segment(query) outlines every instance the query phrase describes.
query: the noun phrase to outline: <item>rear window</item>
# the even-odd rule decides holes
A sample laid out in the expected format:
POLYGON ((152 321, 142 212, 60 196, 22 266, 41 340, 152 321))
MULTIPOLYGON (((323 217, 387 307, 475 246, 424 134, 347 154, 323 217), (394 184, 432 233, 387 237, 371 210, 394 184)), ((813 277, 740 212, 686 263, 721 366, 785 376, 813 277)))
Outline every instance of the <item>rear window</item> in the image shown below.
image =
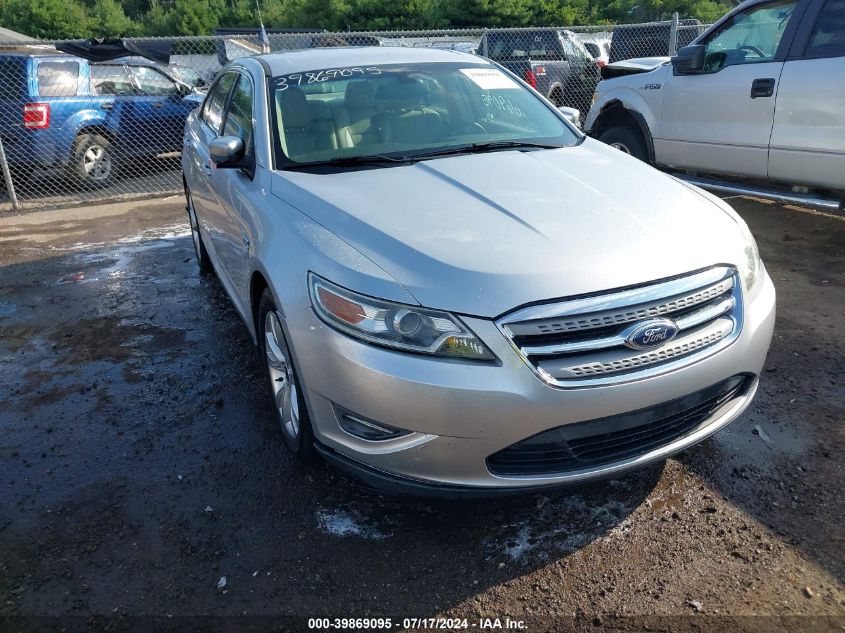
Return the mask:
POLYGON ((43 97, 55 97, 76 95, 79 78, 79 63, 70 61, 52 62, 42 62, 37 65, 38 94, 43 97))
POLYGON ((561 45, 557 34, 553 32, 515 32, 511 33, 492 34, 488 35, 488 47, 487 56, 492 59, 501 60, 517 60, 521 59, 544 60, 561 59, 561 45))

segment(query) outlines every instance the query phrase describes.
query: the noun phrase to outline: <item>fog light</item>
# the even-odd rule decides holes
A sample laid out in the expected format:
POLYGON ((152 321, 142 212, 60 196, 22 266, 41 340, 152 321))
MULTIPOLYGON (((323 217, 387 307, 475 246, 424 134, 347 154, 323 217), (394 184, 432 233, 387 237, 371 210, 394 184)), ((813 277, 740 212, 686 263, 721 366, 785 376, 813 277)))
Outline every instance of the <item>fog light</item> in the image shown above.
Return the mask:
POLYGON ((382 441, 399 437, 410 434, 410 431, 404 430, 381 423, 377 423, 369 419, 351 412, 336 405, 335 406, 335 413, 339 424, 342 429, 349 434, 355 437, 369 441, 382 441))

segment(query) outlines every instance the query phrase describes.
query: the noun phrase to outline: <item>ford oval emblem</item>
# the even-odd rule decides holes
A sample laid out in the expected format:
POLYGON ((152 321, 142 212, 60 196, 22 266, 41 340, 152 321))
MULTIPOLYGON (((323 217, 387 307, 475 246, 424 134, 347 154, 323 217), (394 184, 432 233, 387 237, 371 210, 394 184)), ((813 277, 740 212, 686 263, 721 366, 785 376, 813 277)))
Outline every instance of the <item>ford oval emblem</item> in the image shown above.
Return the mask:
POLYGON ((636 350, 648 350, 657 348, 671 341, 678 334, 678 327, 672 320, 666 319, 653 319, 635 324, 626 334, 625 345, 636 350))

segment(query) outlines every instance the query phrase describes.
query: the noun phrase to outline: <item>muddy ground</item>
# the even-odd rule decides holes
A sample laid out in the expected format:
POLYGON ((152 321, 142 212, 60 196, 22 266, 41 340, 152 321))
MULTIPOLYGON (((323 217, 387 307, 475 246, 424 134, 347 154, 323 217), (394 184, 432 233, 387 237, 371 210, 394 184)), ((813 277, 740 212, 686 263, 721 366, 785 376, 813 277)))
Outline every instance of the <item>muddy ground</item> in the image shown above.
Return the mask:
MULTIPOLYGON (((178 616, 466 616, 471 626, 484 616, 525 620, 530 630, 557 629, 827 631, 845 629, 845 472, 845 220, 740 198, 731 200, 753 229, 779 294, 776 334, 756 402, 739 420, 713 438, 663 464, 618 480, 554 494, 490 501, 437 502, 379 496, 320 464, 302 467, 286 455, 249 337, 215 278, 198 275, 180 199, 0 217, 0 630, 48 630, 51 626, 118 629, 152 621, 134 616, 162 616, 150 631, 199 622, 178 616), (63 616, 57 619, 19 620, 16 616, 63 616)), ((250 622, 261 628, 270 620, 203 620, 198 630, 250 622)), ((283 627, 305 628, 306 620, 285 620, 283 627)))

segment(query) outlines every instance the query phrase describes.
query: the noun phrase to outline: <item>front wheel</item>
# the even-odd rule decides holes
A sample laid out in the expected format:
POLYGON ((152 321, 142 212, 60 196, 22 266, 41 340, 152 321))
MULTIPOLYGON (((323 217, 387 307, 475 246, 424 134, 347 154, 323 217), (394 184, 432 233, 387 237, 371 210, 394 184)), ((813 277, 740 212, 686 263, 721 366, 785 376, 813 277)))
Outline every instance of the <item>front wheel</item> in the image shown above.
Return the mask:
POLYGON ((313 433, 303 396, 299 377, 296 371, 273 297, 269 290, 265 289, 260 300, 257 323, 260 355, 264 362, 267 377, 269 381, 275 409, 281 428, 283 439, 290 452, 303 461, 309 461, 314 457, 313 433))
POLYGON ((74 147, 71 167, 73 174, 81 185, 94 188, 109 186, 115 179, 118 165, 118 161, 113 143, 105 137, 99 134, 81 134, 77 137, 74 147))
POLYGON ((599 140, 611 146, 644 162, 649 162, 648 153, 645 140, 641 132, 637 129, 631 126, 618 126, 607 129, 598 136, 599 140))

